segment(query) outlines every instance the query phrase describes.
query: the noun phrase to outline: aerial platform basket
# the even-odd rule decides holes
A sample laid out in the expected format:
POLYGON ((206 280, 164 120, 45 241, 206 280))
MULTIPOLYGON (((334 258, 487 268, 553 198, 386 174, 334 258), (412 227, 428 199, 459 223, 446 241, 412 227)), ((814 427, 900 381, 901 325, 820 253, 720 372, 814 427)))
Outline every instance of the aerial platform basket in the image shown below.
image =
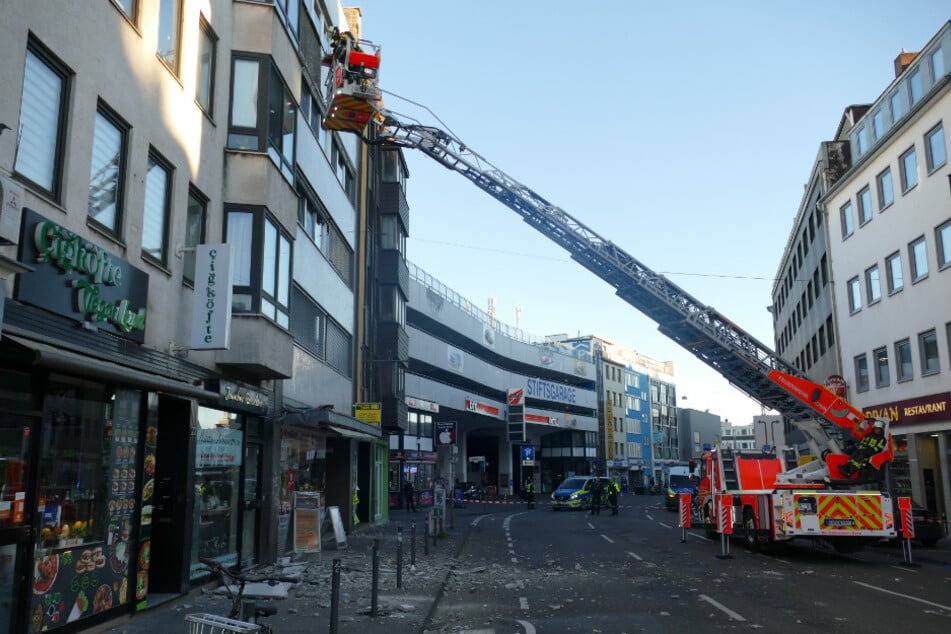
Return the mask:
POLYGON ((186 634, 257 634, 261 632, 263 626, 207 613, 197 613, 185 615, 186 634))

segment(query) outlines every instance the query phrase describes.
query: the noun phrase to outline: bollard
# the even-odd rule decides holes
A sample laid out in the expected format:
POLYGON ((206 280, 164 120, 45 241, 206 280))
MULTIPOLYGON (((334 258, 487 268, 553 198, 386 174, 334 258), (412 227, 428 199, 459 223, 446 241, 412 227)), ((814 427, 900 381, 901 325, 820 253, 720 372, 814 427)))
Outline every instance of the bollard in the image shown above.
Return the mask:
POLYGON ((429 532, 428 534, 430 524, 427 518, 426 524, 426 528, 425 528, 423 541, 424 545, 424 553, 427 557, 429 554, 429 532))
POLYGON ((436 510, 432 508, 430 518, 431 516, 431 520, 433 543, 433 547, 437 546, 438 529, 437 531, 438 523, 438 515, 436 510))
POLYGON ((340 589, 341 559, 333 559, 332 564, 332 579, 331 598, 330 621, 330 625, 329 634, 338 634, 339 599, 340 589))
POLYGON ((373 539, 372 548, 372 566, 371 589, 371 610, 370 615, 374 618, 378 616, 378 597, 379 575, 379 539, 373 539))
POLYGON ((411 566, 415 567, 416 563, 416 520, 411 520, 411 566))
POLYGON ((396 573, 396 585, 397 589, 402 589, 402 543, 403 539, 402 534, 402 526, 397 526, 397 550, 396 573))

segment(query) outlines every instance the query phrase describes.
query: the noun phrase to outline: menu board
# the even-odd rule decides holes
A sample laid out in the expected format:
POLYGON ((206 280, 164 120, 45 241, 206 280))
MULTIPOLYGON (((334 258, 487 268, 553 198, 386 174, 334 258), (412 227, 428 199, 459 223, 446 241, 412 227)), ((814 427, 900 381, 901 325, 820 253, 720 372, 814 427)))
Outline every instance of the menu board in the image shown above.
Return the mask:
POLYGON ((139 531, 137 569, 135 589, 136 610, 141 610, 147 607, 148 576, 149 574, 152 521, 154 502, 156 455, 158 429, 156 420, 148 420, 146 427, 146 433, 143 447, 144 451, 142 485, 140 497, 141 520, 139 531))
POLYGON ((294 552, 299 553, 305 552, 310 553, 321 551, 320 534, 320 494, 297 492, 294 499, 294 552))

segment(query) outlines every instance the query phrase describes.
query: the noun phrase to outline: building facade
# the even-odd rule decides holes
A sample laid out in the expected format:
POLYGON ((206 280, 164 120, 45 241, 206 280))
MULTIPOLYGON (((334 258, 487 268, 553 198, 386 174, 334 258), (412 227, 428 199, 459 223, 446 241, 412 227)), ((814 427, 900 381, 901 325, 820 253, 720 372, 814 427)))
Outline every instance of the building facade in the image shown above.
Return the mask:
POLYGON ((0 452, 4 468, 0 520, 0 631, 76 630, 187 591, 207 577, 200 556, 239 566, 273 561, 280 554, 320 547, 297 539, 290 526, 297 508, 337 506, 348 529, 358 521, 385 521, 387 504, 383 426, 403 415, 384 407, 380 422, 353 417, 355 401, 402 402, 357 363, 384 358, 406 365, 399 350, 378 357, 376 347, 402 341, 399 317, 388 317, 378 285, 405 286, 379 273, 389 262, 399 272, 399 236, 405 236, 408 210, 392 201, 374 202, 372 221, 365 190, 373 183, 378 199, 394 194, 379 153, 371 156, 355 137, 328 132, 321 125, 327 26, 350 28, 339 4, 217 0, 119 0, 58 4, 15 0, 0 7, 0 50, 5 55, 0 100, 0 179, 3 191, 0 243, 4 299, 0 322, 0 452), (394 247, 384 239, 388 214, 399 218, 394 247), (397 324, 379 339, 362 329, 397 324))
POLYGON ((946 122, 951 116, 951 26, 949 22, 917 53, 903 53, 895 60, 895 78, 859 118, 842 123, 852 157, 847 169, 820 201, 827 217, 839 347, 850 401, 869 414, 889 417, 896 453, 893 471, 894 493, 913 496, 916 502, 942 515, 951 507, 949 472, 951 424, 951 325, 951 222, 946 122))

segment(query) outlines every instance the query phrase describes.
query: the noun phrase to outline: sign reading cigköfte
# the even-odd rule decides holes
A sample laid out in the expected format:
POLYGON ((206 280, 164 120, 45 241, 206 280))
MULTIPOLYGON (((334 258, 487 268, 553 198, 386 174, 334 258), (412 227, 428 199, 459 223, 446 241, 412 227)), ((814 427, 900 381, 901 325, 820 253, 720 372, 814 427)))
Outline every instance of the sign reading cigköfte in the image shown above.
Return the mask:
POLYGON ((146 273, 85 238, 29 209, 25 209, 21 231, 19 260, 35 268, 32 272, 19 274, 14 294, 15 299, 82 322, 92 322, 99 328, 140 343, 144 341, 146 321, 149 277, 146 273))
POLYGON ((191 348, 197 350, 228 349, 230 345, 231 307, 232 300, 231 265, 232 247, 228 244, 204 244, 196 246, 194 292, 194 300, 192 318, 191 348))

